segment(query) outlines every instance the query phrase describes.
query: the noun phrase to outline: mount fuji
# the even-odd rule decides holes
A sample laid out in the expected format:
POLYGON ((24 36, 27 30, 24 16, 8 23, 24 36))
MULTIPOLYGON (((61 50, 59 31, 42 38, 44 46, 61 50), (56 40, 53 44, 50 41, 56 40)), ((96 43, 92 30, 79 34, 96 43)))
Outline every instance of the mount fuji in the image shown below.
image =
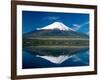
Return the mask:
POLYGON ((70 30, 75 31, 72 29, 60 22, 55 22, 51 24, 42 28, 37 28, 37 30, 51 30, 55 29, 64 30, 70 30))
POLYGON ((55 22, 53 23, 41 28, 36 28, 38 29, 34 30, 31 32, 23 34, 23 49, 24 49, 30 52, 34 55, 36 55, 37 58, 42 58, 51 62, 55 64, 60 64, 72 57, 74 55, 78 53, 78 52, 85 51, 89 48, 89 36, 83 33, 77 32, 72 29, 61 22, 55 22))
POLYGON ((73 29, 67 26, 61 22, 55 22, 53 23, 41 28, 37 28, 37 29, 32 31, 28 33, 23 34, 24 39, 25 37, 28 38, 39 37, 43 37, 41 38, 49 36, 50 37, 58 37, 56 36, 60 37, 58 36, 62 37, 64 36, 65 37, 71 37, 75 38, 73 37, 78 38, 84 38, 82 37, 87 38, 89 38, 89 36, 83 33, 77 32, 73 29))

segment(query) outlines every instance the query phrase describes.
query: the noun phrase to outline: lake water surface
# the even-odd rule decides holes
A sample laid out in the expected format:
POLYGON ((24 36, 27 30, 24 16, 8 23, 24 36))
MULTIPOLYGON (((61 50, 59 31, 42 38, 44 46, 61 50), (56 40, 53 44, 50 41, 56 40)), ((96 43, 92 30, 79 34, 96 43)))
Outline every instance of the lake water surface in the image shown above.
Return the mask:
POLYGON ((89 50, 83 51, 85 52, 80 52, 74 55, 72 56, 74 57, 72 57, 60 64, 55 64, 45 59, 38 57, 36 57, 36 53, 35 52, 33 56, 33 53, 23 50, 22 57, 22 65, 23 63, 22 68, 24 69, 39 68, 43 68, 58 67, 75 67, 79 66, 77 67, 82 66, 89 66, 89 50))

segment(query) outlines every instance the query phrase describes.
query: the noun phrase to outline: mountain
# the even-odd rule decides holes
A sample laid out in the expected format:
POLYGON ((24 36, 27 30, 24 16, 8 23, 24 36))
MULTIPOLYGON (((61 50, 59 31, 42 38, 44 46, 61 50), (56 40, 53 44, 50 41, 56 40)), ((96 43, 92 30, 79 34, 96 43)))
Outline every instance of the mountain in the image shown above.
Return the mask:
POLYGON ((60 22, 55 22, 53 23, 48 25, 42 28, 38 28, 35 30, 34 30, 31 32, 23 34, 24 39, 26 36, 26 38, 31 37, 29 38, 38 37, 48 37, 46 36, 51 37, 58 37, 56 36, 60 37, 58 36, 63 37, 68 37, 79 38, 83 37, 81 38, 89 38, 89 36, 83 33, 80 33, 75 31, 67 26, 60 22))
POLYGON ((62 23, 60 22, 55 22, 51 24, 42 28, 37 28, 37 30, 51 30, 55 29, 64 30, 70 30, 74 31, 74 30, 68 27, 62 23))
POLYGON ((70 58, 71 56, 77 54, 78 52, 85 51, 89 48, 89 36, 83 33, 77 32, 72 29, 69 27, 60 22, 55 22, 53 23, 48 25, 42 28, 38 28, 35 30, 31 32, 23 34, 23 49, 30 52, 34 55, 38 55, 38 57, 40 57, 54 63, 59 64, 70 58))

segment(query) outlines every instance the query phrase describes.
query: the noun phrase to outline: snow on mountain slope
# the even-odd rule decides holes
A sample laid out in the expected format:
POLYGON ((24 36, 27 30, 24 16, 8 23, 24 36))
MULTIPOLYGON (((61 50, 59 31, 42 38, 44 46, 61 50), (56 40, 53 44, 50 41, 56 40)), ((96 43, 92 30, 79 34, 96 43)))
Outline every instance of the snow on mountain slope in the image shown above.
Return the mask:
POLYGON ((37 28, 37 30, 45 30, 52 29, 50 30, 54 29, 65 30, 70 30, 75 31, 72 29, 60 22, 55 22, 51 24, 42 28, 37 28))
POLYGON ((51 62, 56 64, 60 64, 67 60, 68 59, 72 57, 73 56, 68 56, 62 55, 57 57, 49 56, 41 56, 37 55, 36 57, 39 57, 47 60, 51 62))

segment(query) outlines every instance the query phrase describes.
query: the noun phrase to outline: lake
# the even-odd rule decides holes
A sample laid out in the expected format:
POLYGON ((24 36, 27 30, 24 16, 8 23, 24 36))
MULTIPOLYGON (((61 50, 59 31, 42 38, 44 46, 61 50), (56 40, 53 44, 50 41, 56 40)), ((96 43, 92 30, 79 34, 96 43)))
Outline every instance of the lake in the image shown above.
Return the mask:
POLYGON ((34 54, 28 51, 24 50, 23 49, 22 58, 22 65, 23 63, 22 68, 24 69, 39 68, 46 68, 61 67, 75 67, 79 66, 77 67, 82 66, 89 66, 89 49, 78 53, 77 51, 77 54, 73 55, 73 56, 62 63, 60 64, 55 64, 47 60, 36 56, 37 54, 38 53, 34 53, 34 54))

